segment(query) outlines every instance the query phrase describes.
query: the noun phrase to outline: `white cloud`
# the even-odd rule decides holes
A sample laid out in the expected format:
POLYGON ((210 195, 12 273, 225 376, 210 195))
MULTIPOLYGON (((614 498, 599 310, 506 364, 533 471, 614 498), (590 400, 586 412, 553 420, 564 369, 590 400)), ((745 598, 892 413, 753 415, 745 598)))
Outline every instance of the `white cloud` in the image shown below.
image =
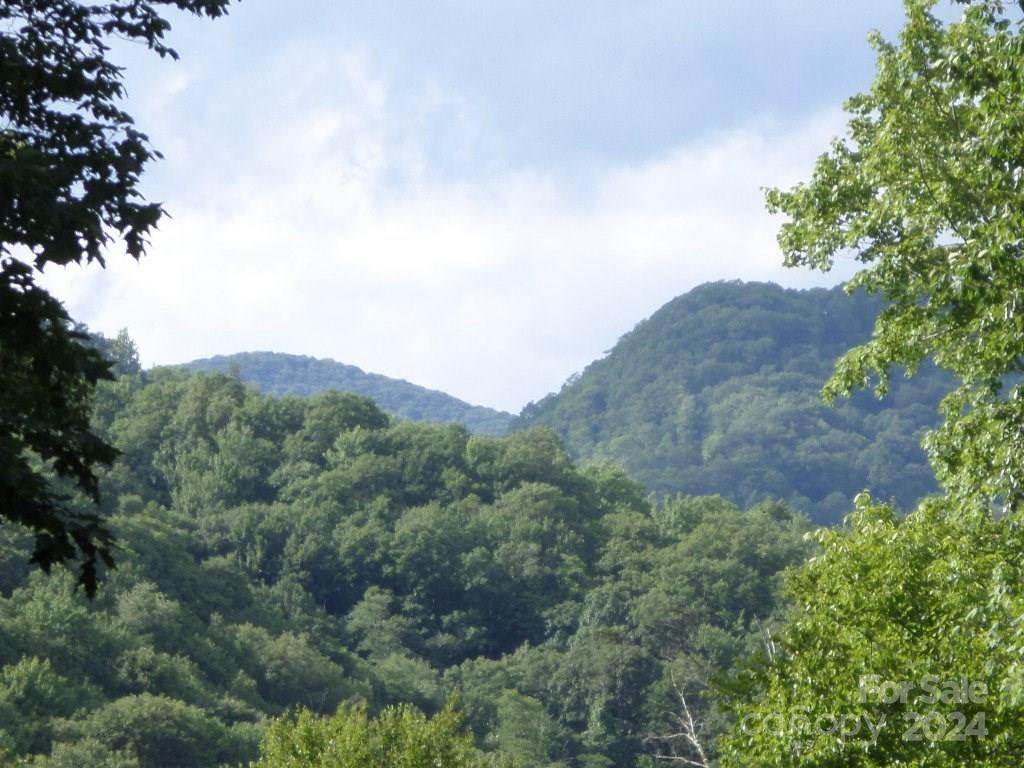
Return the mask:
MULTIPOLYGON (((436 85, 413 99, 398 96, 369 68, 366 55, 346 54, 311 58, 304 75, 264 106, 265 116, 242 105, 231 135, 191 143, 185 129, 170 138, 173 148, 209 146, 210 153, 167 159, 183 183, 167 203, 174 217, 164 222, 142 264, 112 257, 107 271, 68 269, 46 277, 76 317, 107 333, 127 325, 148 363, 172 363, 217 353, 263 349, 328 357, 453 393, 467 400, 516 411, 528 400, 539 398, 614 344, 616 339, 664 302, 704 281, 729 278, 773 280, 790 285, 828 284, 836 279, 783 270, 774 238, 778 223, 764 213, 760 186, 791 184, 808 175, 814 156, 842 126, 839 112, 824 113, 795 126, 756 122, 682 146, 639 165, 592 168, 586 184, 543 169, 506 169, 460 178, 433 172, 430 131, 445 130, 449 141, 470 141, 480 130, 470 107, 436 85)), ((167 88, 167 100, 182 99, 202 84, 184 77, 167 88)))

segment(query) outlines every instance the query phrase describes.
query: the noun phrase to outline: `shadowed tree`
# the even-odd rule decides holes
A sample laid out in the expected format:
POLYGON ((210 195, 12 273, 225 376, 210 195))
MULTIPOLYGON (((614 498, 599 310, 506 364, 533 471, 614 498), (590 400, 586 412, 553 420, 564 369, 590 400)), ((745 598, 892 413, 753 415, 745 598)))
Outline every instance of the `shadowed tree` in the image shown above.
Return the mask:
POLYGON ((121 106, 125 93, 121 68, 108 58, 111 38, 141 43, 161 57, 178 57, 164 41, 171 24, 160 12, 169 7, 212 18, 225 14, 229 0, 125 0, 103 3, 68 0, 9 0, 0 6, 0 224, 0 389, 4 394, 0 409, 0 516, 33 529, 37 539, 32 559, 46 571, 55 563, 80 558, 80 580, 90 595, 95 592, 98 561, 111 564, 111 538, 97 514, 70 505, 70 488, 98 501, 96 467, 112 462, 117 452, 92 432, 89 423, 91 395, 98 381, 111 377, 111 366, 74 325, 61 303, 37 285, 36 278, 49 265, 104 263, 106 248, 120 239, 131 257, 142 257, 148 236, 163 214, 161 204, 145 201, 137 188, 144 168, 159 155, 121 106))

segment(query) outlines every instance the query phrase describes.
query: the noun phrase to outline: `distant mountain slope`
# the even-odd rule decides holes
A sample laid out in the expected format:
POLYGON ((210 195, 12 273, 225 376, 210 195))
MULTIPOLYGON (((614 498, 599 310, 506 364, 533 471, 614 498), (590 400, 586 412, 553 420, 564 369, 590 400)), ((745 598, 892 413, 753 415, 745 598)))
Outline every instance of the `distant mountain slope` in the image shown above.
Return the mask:
POLYGON ((865 392, 830 409, 820 401, 819 391, 840 353, 869 338, 879 303, 864 296, 846 296, 840 289, 786 290, 772 284, 728 282, 703 285, 669 302, 619 341, 610 354, 568 381, 559 392, 525 408, 513 429, 546 424, 561 433, 576 457, 612 460, 623 465, 653 491, 724 495, 744 505, 766 497, 783 498, 811 513, 817 522, 833 522, 850 509, 850 498, 865 487, 906 507, 936 487, 919 442, 924 430, 937 423, 937 403, 951 382, 934 369, 907 380, 898 374, 884 402, 865 392))
POLYGON ((327 390, 345 391, 369 397, 388 413, 413 421, 452 422, 463 424, 473 433, 499 436, 505 433, 514 417, 510 414, 481 406, 475 406, 444 393, 378 374, 366 373, 359 368, 327 359, 268 352, 245 352, 191 361, 183 366, 191 370, 226 373, 236 371, 239 378, 267 394, 308 396, 327 390))

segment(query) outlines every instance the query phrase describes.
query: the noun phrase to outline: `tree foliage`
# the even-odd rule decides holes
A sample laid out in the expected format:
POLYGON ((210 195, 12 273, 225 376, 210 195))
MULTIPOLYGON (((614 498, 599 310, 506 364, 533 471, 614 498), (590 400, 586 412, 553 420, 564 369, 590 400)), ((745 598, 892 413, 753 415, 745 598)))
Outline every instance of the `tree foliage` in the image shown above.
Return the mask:
POLYGON ((906 1, 907 21, 897 44, 873 36, 879 71, 870 90, 849 100, 849 134, 818 160, 811 182, 788 191, 772 190, 768 195, 769 209, 791 216, 779 237, 788 264, 828 269, 840 253, 852 253, 864 266, 846 287, 884 296, 888 303, 876 321, 872 339, 844 354, 826 391, 831 398, 874 382, 881 393, 889 386, 889 369, 896 364, 915 371, 926 359, 955 374, 960 386, 943 403, 944 425, 928 441, 938 480, 959 499, 1000 499, 1009 509, 1017 506, 1024 492, 1024 390, 1018 380, 1024 366, 1024 259, 1022 255, 1021 212, 1024 193, 1019 148, 1024 140, 1024 49, 1019 8, 1010 12, 1000 0, 967 3, 960 21, 945 24, 933 14, 935 0, 906 1))
POLYGON ((944 496, 926 500, 902 520, 887 506, 862 495, 846 529, 819 533, 822 552, 789 579, 795 609, 768 662, 754 667, 735 690, 736 725, 724 743, 723 765, 804 766, 1011 766, 1021 764, 1022 691, 1021 484, 1024 391, 1020 383, 1024 337, 1019 302, 1021 287, 1020 148, 1024 134, 1024 42, 1020 12, 994 0, 967 3, 958 22, 940 21, 931 0, 906 0, 906 23, 897 44, 874 37, 879 69, 870 91, 849 100, 849 135, 820 158, 810 183, 768 195, 769 207, 792 216, 779 236, 789 264, 828 268, 841 253, 851 252, 866 265, 849 284, 887 298, 870 340, 842 357, 825 391, 832 398, 873 382, 881 393, 888 389, 892 365, 914 369, 929 360, 955 375, 958 385, 942 404, 944 423, 926 441, 944 496))
POLYGON ((132 258, 142 257, 147 237, 163 213, 161 205, 143 200, 138 188, 141 172, 158 155, 121 106, 124 90, 121 68, 107 57, 112 37, 139 42, 161 56, 177 56, 164 40, 170 24, 159 12, 164 5, 211 17, 223 15, 229 0, 129 0, 93 4, 74 0, 11 0, 0 7, 0 222, 0 386, 6 394, 0 417, 0 514, 38 532, 34 560, 45 569, 78 555, 82 561, 81 581, 91 594, 95 588, 97 562, 110 563, 110 540, 97 515, 69 512, 66 495, 53 488, 41 471, 41 463, 91 497, 97 496, 95 468, 112 460, 114 450, 88 430, 90 394, 98 381, 110 376, 108 365, 75 329, 61 304, 36 284, 36 275, 50 265, 104 263, 106 249, 114 239, 121 239, 132 258))
MULTIPOLYGON (((551 430, 531 430, 500 438, 470 435, 462 426, 396 422, 364 398, 334 392, 307 399, 265 397, 231 377, 158 368, 141 377, 131 363, 133 347, 126 338, 118 343, 124 374, 98 386, 95 429, 121 451, 121 460, 99 476, 105 514, 121 547, 118 570, 107 573, 95 601, 75 592, 69 573, 46 577, 24 567, 30 536, 15 527, 0 530, 0 742, 9 759, 80 768, 159 764, 157 750, 190 765, 231 765, 255 759, 268 721, 300 706, 322 716, 364 705, 367 724, 388 706, 412 705, 429 717, 442 711, 448 694, 460 690, 475 747, 487 754, 508 753, 526 766, 641 765, 653 748, 645 736, 666 733, 672 714, 669 678, 685 682, 712 741, 727 722, 709 695, 712 680, 757 643, 761 626, 777 622, 779 571, 804 557, 807 522, 777 503, 742 511, 723 498, 673 498, 653 505, 642 488, 613 466, 577 467, 551 430)), ((273 726, 285 744, 292 725, 273 726)))
POLYGON ((463 729, 461 718, 451 705, 433 717, 428 717, 408 704, 388 708, 372 719, 362 707, 341 709, 332 717, 318 717, 305 710, 294 717, 276 720, 267 731, 261 749, 261 758, 253 768, 433 768, 438 765, 447 768, 483 768, 499 764, 480 755, 474 747, 472 735, 463 729))
POLYGON ((1023 541, 1019 525, 1007 519, 993 519, 986 508, 950 509, 945 500, 931 499, 904 519, 864 495, 845 529, 818 532, 822 552, 790 579, 788 592, 797 608, 780 640, 782 657, 764 665, 757 674, 756 695, 740 697, 736 711, 738 726, 724 744, 724 766, 905 766, 939 768, 967 765, 1000 768, 1021 764, 1019 735, 1024 724, 1024 666, 1021 662, 1024 598, 1020 588, 1023 541))
POLYGON ((68 507, 68 491, 57 488, 39 465, 50 467, 57 477, 69 480, 95 502, 100 494, 94 466, 112 462, 116 450, 93 433, 90 423, 93 390, 98 381, 111 378, 109 363, 88 342, 88 335, 74 329, 61 303, 35 284, 29 267, 17 261, 5 258, 0 265, 0 384, 4 395, 0 405, 0 514, 8 521, 28 527, 37 533, 32 560, 46 570, 55 564, 80 556, 82 560, 82 580, 88 589, 95 590, 97 560, 110 564, 111 537, 94 511, 76 512, 68 507))

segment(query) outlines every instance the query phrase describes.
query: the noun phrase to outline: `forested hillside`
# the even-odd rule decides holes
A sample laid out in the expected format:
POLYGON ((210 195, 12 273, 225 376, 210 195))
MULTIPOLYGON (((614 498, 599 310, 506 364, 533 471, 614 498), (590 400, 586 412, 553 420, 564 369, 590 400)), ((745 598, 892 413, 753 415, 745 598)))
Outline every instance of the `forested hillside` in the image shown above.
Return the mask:
POLYGON ((868 339, 880 303, 862 295, 849 298, 840 289, 799 291, 766 284, 730 282, 705 285, 675 299, 623 337, 611 352, 568 381, 560 392, 527 406, 519 417, 468 404, 450 396, 329 360, 265 352, 221 356, 191 362, 189 369, 234 374, 264 392, 277 395, 309 395, 332 389, 369 396, 385 411, 413 421, 459 422, 476 434, 502 435, 512 422, 517 430, 540 425, 556 429, 575 458, 605 460, 622 465, 648 489, 665 493, 722 494, 743 507, 776 497, 810 513, 816 522, 834 523, 849 509, 853 495, 867 487, 907 508, 936 487, 920 443, 924 431, 938 423, 937 403, 950 386, 948 379, 930 370, 910 381, 897 376, 883 401, 866 392, 830 407, 821 402, 820 390, 840 353, 868 339))
POLYGON ((413 421, 464 424, 471 433, 499 436, 506 432, 513 415, 485 407, 472 405, 447 394, 383 375, 363 372, 360 368, 330 360, 297 355, 268 352, 244 352, 196 360, 185 365, 188 369, 196 371, 232 373, 266 394, 308 396, 331 390, 349 392, 371 398, 386 412, 413 421))
POLYGON ((805 557, 807 522, 774 502, 743 512, 721 498, 679 498, 651 507, 644 489, 610 466, 576 468, 551 430, 523 431, 504 438, 472 436, 461 426, 399 422, 355 394, 326 393, 309 399, 263 396, 233 377, 163 369, 142 374, 128 344, 112 345, 122 377, 99 387, 95 426, 123 455, 101 478, 103 510, 118 541, 117 568, 102 579, 94 602, 75 589, 73 575, 58 568, 49 577, 28 564, 32 536, 10 525, 0 532, 0 762, 51 768, 201 768, 255 760, 269 718, 299 706, 330 714, 342 703, 365 702, 371 713, 403 701, 435 713, 455 690, 480 751, 512 755, 523 768, 651 765, 651 755, 693 752, 678 734, 682 696, 702 724, 699 736, 709 751, 728 719, 709 703, 708 683, 758 646, 780 612, 776 597, 781 569, 805 557))
MULTIPOLYGON (((160 156, 128 110, 124 43, 171 61, 169 8, 199 17, 224 17, 230 0, 7 0, 0 6, 3 85, 0 112, 0 766, 16 768, 716 768, 1021 768, 1024 745, 1024 0, 905 0, 902 31, 870 35, 879 63, 873 84, 843 102, 850 120, 800 184, 763 188, 785 266, 830 271, 840 259, 857 265, 845 290, 788 291, 771 284, 710 283, 670 302, 554 395, 527 407, 506 435, 509 416, 323 360, 254 354, 144 372, 132 339, 93 337, 65 305, 58 273, 145 254, 166 211, 143 196, 143 171, 160 156)), ((859 69, 825 31, 852 18, 824 14, 816 31, 751 16, 705 26, 695 14, 620 13, 536 20, 513 13, 488 26, 461 7, 431 20, 380 16, 391 36, 365 34, 371 19, 339 3, 339 16, 316 15, 318 30, 353 29, 353 36, 278 34, 292 12, 217 38, 217 56, 140 90, 159 97, 144 112, 187 160, 160 182, 190 199, 180 227, 155 240, 180 265, 145 282, 82 285, 75 316, 139 318, 163 334, 260 332, 269 307, 275 336, 323 326, 323 316, 293 309, 365 302, 367 333, 400 310, 466 355, 484 337, 525 377, 530 360, 508 353, 530 324, 501 339, 491 332, 531 310, 548 328, 600 303, 611 284, 625 295, 687 267, 661 261, 683 243, 711 258, 764 258, 744 191, 791 175, 809 138, 832 126, 826 89, 754 110, 789 117, 767 132, 741 117, 751 94, 812 87, 796 65, 779 89, 762 63, 814 43, 853 74, 859 69), (715 95, 695 111, 649 113, 655 79, 715 95), (616 128, 617 116, 634 117, 616 153, 576 128, 616 128), (452 71, 431 66, 447 45, 465 54, 452 71), (699 41, 729 64, 702 73, 699 41), (628 70, 630 87, 588 89, 578 75, 606 84, 628 70), (568 143, 541 140, 556 123, 571 126, 568 143), (568 112, 536 112, 544 90, 568 112), (670 129, 656 142, 634 130, 645 123, 670 129), (224 87, 196 100, 210 74, 224 87), (661 60, 657 49, 688 52, 689 59, 661 60), (751 28, 776 48, 750 47, 751 28), (602 110, 596 91, 620 95, 602 110), (539 154, 507 141, 522 134, 539 154), (489 109, 483 90, 506 99, 489 109)))
POLYGON ((771 284, 726 282, 703 285, 673 300, 620 339, 608 355, 568 381, 561 391, 525 408, 515 427, 549 426, 560 432, 574 457, 618 462, 646 487, 664 493, 721 494, 744 506, 766 498, 780 498, 810 513, 816 522, 833 523, 850 509, 852 496, 869 486, 878 498, 893 498, 905 509, 936 486, 920 442, 923 432, 938 423, 937 404, 952 380, 930 369, 909 380, 897 375, 883 401, 865 392, 827 407, 819 392, 842 352, 868 339, 881 303, 862 295, 846 296, 841 289, 787 290, 771 284))

